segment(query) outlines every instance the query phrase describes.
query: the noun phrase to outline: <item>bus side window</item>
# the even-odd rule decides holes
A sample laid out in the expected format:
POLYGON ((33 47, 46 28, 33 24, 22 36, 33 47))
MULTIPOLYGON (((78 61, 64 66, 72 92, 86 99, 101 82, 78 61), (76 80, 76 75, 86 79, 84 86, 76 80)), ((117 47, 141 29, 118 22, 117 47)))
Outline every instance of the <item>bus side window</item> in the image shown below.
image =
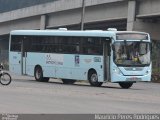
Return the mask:
POLYGON ((91 54, 96 54, 96 50, 91 47, 92 48, 88 48, 88 52, 86 53, 91 54))
POLYGON ((77 44, 76 49, 76 53, 80 53, 80 48, 77 44))

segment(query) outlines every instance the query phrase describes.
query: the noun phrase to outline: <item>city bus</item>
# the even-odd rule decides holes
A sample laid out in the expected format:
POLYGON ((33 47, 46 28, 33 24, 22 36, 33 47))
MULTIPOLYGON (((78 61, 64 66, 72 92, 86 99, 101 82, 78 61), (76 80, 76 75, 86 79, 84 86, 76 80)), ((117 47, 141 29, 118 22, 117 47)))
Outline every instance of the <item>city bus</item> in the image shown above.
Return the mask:
POLYGON ((126 89, 131 87, 135 83, 139 81, 151 81, 151 42, 149 34, 144 32, 128 31, 106 30, 107 31, 97 30, 86 30, 82 31, 74 30, 59 29, 55 30, 14 30, 10 32, 9 53, 9 71, 23 75, 27 75, 35 77, 35 80, 43 82, 48 82, 50 78, 54 78, 61 79, 64 84, 72 84, 77 81, 84 80, 89 81, 90 85, 98 87, 99 86, 106 82, 118 83, 120 87, 126 89), (136 51, 136 53, 132 52, 136 51))

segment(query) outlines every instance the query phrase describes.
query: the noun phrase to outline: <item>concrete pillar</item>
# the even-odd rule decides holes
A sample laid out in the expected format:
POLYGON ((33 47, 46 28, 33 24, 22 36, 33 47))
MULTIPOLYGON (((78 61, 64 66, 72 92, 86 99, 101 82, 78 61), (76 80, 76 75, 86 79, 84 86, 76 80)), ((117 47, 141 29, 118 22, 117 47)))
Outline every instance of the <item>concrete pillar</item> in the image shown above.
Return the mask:
POLYGON ((42 30, 46 29, 46 15, 41 15, 40 26, 41 31, 42 30))
POLYGON ((85 6, 86 8, 85 0, 82 0, 82 7, 81 20, 81 30, 84 30, 84 25, 85 13, 85 6))
POLYGON ((136 15, 136 0, 129 0, 128 3, 128 11, 127 24, 127 29, 128 31, 132 31, 133 29, 135 19, 136 15))
POLYGON ((144 19, 137 19, 134 23, 133 31, 134 30, 139 31, 146 32, 150 34, 152 39, 155 40, 159 40, 160 38, 159 30, 160 26, 160 23, 159 22, 149 21, 148 21, 144 19))

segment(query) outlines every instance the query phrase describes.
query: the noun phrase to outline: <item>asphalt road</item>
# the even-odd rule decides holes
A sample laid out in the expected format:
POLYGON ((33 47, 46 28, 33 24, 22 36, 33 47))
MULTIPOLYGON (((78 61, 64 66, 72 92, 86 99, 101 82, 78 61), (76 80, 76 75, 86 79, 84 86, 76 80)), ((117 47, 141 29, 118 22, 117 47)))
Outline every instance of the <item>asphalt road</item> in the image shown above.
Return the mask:
POLYGON ((0 113, 11 113, 15 114, 21 113, 28 114, 32 113, 33 114, 54 114, 58 113, 63 114, 63 113, 68 114, 77 114, 75 113, 82 114, 91 113, 95 114, 102 113, 160 113, 160 83, 135 83, 131 89, 121 89, 118 84, 109 83, 105 83, 102 87, 92 87, 87 83, 82 83, 78 82, 74 85, 65 85, 60 81, 56 80, 52 80, 48 83, 35 82, 34 78, 26 77, 15 77, 14 75, 14 79, 10 85, 4 86, 0 85, 0 113))

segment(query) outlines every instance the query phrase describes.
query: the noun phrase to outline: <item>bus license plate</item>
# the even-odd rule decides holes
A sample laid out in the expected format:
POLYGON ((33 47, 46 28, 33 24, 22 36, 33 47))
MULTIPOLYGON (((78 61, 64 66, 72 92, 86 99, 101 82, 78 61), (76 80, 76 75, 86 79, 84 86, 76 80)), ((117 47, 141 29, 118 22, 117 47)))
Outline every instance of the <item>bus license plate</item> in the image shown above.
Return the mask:
POLYGON ((133 77, 125 79, 128 81, 141 81, 141 78, 133 77))

